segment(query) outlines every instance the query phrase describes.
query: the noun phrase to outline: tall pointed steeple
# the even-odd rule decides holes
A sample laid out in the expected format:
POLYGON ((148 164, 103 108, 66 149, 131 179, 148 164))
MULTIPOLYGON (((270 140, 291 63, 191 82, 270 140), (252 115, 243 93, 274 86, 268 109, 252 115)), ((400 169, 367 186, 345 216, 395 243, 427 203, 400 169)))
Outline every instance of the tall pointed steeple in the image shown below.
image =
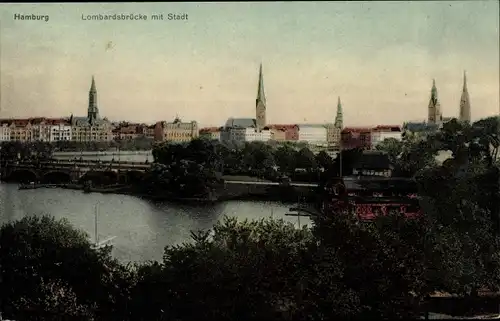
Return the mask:
POLYGON ((257 98, 257 102, 262 102, 265 106, 266 101, 263 78, 262 63, 260 64, 259 73, 258 89, 257 98))
POLYGON ((429 101, 428 110, 428 123, 435 124, 439 124, 442 120, 441 107, 439 102, 437 89, 435 79, 433 79, 433 83, 431 91, 431 96, 429 101))
POLYGON ((93 75, 92 78, 90 92, 96 92, 96 90, 95 79, 93 75))
POLYGON ((343 112, 340 97, 338 97, 337 112, 335 120, 335 127, 338 128, 343 129, 343 112))
POLYGON ((88 107, 87 116, 89 123, 93 124, 98 118, 99 120, 99 112, 97 104, 97 93, 95 81, 94 76, 92 76, 91 86, 89 92, 89 100, 88 107))
POLYGON ((266 126, 266 100, 265 95, 263 78, 262 63, 260 65, 259 72, 258 89, 256 101, 256 123, 257 127, 259 130, 266 126))
POLYGON ((468 94, 467 83, 466 73, 464 70, 464 75, 463 86, 460 103, 460 107, 459 118, 460 121, 469 122, 471 121, 471 111, 469 93, 468 94))

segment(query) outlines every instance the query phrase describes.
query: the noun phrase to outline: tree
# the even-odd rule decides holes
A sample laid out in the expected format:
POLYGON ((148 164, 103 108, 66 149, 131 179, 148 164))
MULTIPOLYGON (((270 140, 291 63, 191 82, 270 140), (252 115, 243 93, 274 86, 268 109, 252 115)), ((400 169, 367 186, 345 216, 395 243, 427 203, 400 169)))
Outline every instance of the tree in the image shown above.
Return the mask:
POLYGON ((196 319, 225 320, 236 319, 252 320, 273 318, 283 314, 282 310, 291 310, 296 300, 297 283, 303 276, 301 270, 308 247, 312 240, 311 235, 307 230, 297 230, 290 224, 283 221, 266 220, 237 222, 235 219, 225 218, 223 222, 218 223, 210 230, 193 233, 193 242, 165 248, 164 260, 161 264, 150 263, 141 268, 134 294, 149 307, 147 319, 161 320, 167 317, 171 319, 196 319))
POLYGON ((420 221, 410 221, 398 216, 381 217, 371 224, 360 224, 355 217, 346 213, 329 213, 329 215, 315 217, 313 233, 318 242, 317 252, 320 257, 315 274, 319 277, 314 283, 318 288, 309 289, 313 294, 308 299, 307 304, 312 306, 306 310, 314 320, 319 317, 340 318, 390 318, 415 317, 420 298, 426 293, 424 278, 426 272, 424 238, 427 226, 420 221), (321 294, 329 293, 328 297, 321 294), (325 312, 330 314, 325 316, 325 312))
POLYGON ((290 175, 290 174, 294 173, 297 166, 297 153, 295 149, 288 145, 285 145, 278 148, 275 153, 276 163, 282 173, 290 175))
POLYGON ((126 279, 126 273, 120 268, 120 264, 110 256, 110 249, 96 251, 92 249, 89 239, 83 232, 73 229, 67 221, 63 220, 56 221, 53 217, 26 217, 18 221, 4 224, 0 230, 0 265, 1 273, 0 310, 14 318, 23 319, 29 308, 40 308, 45 305, 46 312, 52 315, 46 319, 93 316, 108 319, 121 319, 123 310, 114 303, 123 302, 127 289, 126 282, 120 280, 126 279))
POLYGON ((22 297, 12 302, 12 306, 18 311, 18 317, 24 320, 56 320, 66 318, 70 318, 73 320, 88 320, 93 318, 92 308, 79 303, 76 295, 70 286, 59 280, 51 280, 47 282, 42 278, 36 288, 31 289, 32 295, 28 297, 22 297))
POLYGON ((333 159, 329 156, 327 152, 323 151, 321 151, 316 155, 315 160, 316 164, 320 167, 324 169, 326 169, 333 165, 333 159))
POLYGON ((387 153, 389 157, 389 159, 392 164, 396 164, 397 161, 402 152, 403 148, 403 142, 394 138, 386 138, 376 146, 376 149, 387 153))
POLYGON ((254 142, 246 143, 242 151, 243 167, 253 174, 257 176, 261 176, 265 175, 266 171, 275 166, 275 162, 272 151, 271 147, 265 143, 256 141, 254 142))
POLYGON ((311 171, 315 170, 317 166, 315 156, 313 152, 309 149, 309 148, 305 147, 301 149, 300 149, 298 153, 297 154, 297 168, 302 168, 308 170, 306 171, 311 171))

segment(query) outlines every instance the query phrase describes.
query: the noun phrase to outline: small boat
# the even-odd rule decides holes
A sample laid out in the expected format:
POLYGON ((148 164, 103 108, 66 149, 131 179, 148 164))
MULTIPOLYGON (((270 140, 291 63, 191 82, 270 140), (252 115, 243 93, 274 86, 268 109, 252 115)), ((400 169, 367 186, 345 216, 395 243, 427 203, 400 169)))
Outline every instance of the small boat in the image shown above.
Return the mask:
POLYGON ((20 184, 19 186, 19 190, 32 189, 36 189, 38 186, 34 183, 36 182, 31 182, 28 184, 20 184))
POLYGON ((95 207, 95 240, 92 246, 92 248, 96 250, 104 248, 108 246, 112 246, 112 245, 111 241, 115 239, 116 237, 117 236, 112 236, 105 239, 101 241, 99 241, 98 227, 98 212, 99 208, 97 203, 95 207))

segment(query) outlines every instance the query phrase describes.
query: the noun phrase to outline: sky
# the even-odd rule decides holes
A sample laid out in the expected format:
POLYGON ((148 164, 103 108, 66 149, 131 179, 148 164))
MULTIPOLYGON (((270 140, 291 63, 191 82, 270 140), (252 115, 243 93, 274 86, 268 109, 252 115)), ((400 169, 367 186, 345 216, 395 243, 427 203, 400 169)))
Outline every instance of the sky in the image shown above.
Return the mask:
POLYGON ((86 116, 91 76, 95 76, 100 114, 108 119, 151 123, 161 120, 173 120, 177 115, 184 121, 196 120, 203 126, 222 126, 229 117, 255 117, 259 63, 263 64, 268 123, 321 123, 334 121, 338 96, 342 101, 345 126, 393 124, 426 119, 432 79, 435 79, 444 117, 458 116, 464 69, 466 70, 473 120, 499 114, 500 108, 499 2, 477 1, 355 2, 252 2, 194 3, 107 3, 103 4, 75 3, 0 4, 0 118, 45 116, 52 117, 86 116), (147 21, 103 21, 83 20, 89 15, 122 14, 147 15, 147 21), (48 21, 14 20, 14 14, 50 16, 48 21), (187 20, 167 20, 168 13, 187 14, 187 20), (164 20, 151 21, 152 14, 164 14, 164 20))

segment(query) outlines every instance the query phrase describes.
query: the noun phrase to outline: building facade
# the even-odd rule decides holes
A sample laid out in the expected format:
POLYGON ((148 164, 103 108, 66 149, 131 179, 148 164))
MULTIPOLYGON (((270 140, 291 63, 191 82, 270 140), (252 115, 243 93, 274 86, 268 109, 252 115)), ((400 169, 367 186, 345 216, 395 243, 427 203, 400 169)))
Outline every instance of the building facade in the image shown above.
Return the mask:
POLYGON ((280 141, 280 138, 284 137, 283 141, 298 141, 299 137, 299 126, 295 124, 274 124, 266 126, 271 130, 271 137, 273 137, 273 132, 275 133, 274 136, 276 138, 272 138, 272 140, 280 141))
POLYGON ((298 124, 298 141, 307 143, 314 146, 325 146, 326 148, 327 142, 327 127, 323 124, 298 124))
POLYGON ((16 119, 11 121, 10 126, 10 135, 11 133, 10 139, 11 141, 28 142, 32 141, 32 134, 30 121, 27 119, 16 119))
MULTIPOLYGON (((114 140, 131 140, 136 139, 140 137, 148 137, 148 130, 149 126, 142 124, 138 124, 123 122, 117 125, 112 131, 114 140)), ((154 133, 150 136, 154 137, 154 133)))
POLYGON ((271 140, 271 131, 266 129, 258 130, 257 128, 247 127, 245 128, 231 128, 228 133, 229 141, 240 142, 249 142, 258 141, 265 142, 271 140))
POLYGON ((226 122, 225 126, 221 129, 221 140, 227 142, 231 141, 238 142, 265 141, 269 141, 271 138, 271 131, 267 126, 259 130, 256 119, 248 118, 229 118, 226 122))
POLYGON ((351 149, 358 148, 366 150, 370 150, 372 145, 371 141, 372 127, 347 127, 342 130, 341 137, 341 149, 351 149))
POLYGON ((155 137, 155 124, 150 125, 146 126, 145 130, 145 134, 147 138, 154 139, 155 137))
POLYGON ((11 137, 10 128, 8 123, 6 123, 0 122, 0 142, 9 141, 10 141, 11 137))
POLYGON ((377 126, 372 129, 371 138, 371 144, 372 144, 371 148, 375 150, 376 146, 386 139, 391 138, 398 140, 402 140, 402 130, 401 126, 397 125, 380 125, 378 126, 377 126))
POLYGON ((271 133, 271 137, 270 139, 277 142, 281 142, 286 141, 286 131, 282 128, 268 127, 271 133))
POLYGON ((48 142, 50 141, 50 121, 44 118, 30 118, 29 121, 31 125, 31 137, 33 141, 37 141, 48 142))
POLYGON ((211 140, 215 140, 220 141, 221 139, 221 135, 222 127, 207 127, 209 128, 204 128, 200 129, 199 134, 200 137, 203 138, 211 140))
POLYGON ((195 138, 199 137, 199 130, 198 125, 196 121, 187 122, 183 122, 180 118, 176 117, 173 122, 169 122, 163 121, 156 123, 155 128, 155 141, 167 141, 171 142, 178 143, 188 142, 195 138))
POLYGON ((54 122, 50 125, 49 130, 50 134, 49 139, 50 142, 65 141, 71 141, 72 139, 72 128, 70 122, 61 120, 60 122, 54 122))

